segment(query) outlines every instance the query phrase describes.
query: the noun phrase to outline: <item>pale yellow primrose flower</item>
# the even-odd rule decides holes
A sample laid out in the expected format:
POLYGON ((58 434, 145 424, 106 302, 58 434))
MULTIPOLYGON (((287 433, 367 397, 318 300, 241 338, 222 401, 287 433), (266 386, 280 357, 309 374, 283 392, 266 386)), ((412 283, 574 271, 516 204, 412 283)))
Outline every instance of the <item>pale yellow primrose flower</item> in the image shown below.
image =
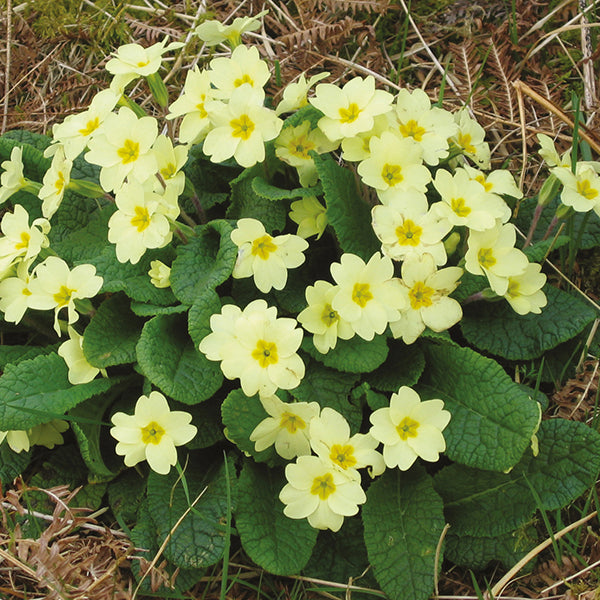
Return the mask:
POLYGON ((397 393, 392 394, 389 407, 378 409, 370 415, 371 426, 370 433, 375 439, 383 443, 383 457, 388 468, 397 467, 404 471, 409 469, 418 457, 429 462, 436 462, 441 452, 445 451, 446 445, 442 432, 452 418, 450 412, 443 410, 444 402, 439 399, 422 401, 415 390, 403 385, 397 393))
POLYGON ((71 160, 66 159, 63 148, 59 147, 55 153, 50 167, 44 175, 42 187, 37 195, 42 201, 42 214, 46 219, 50 219, 58 209, 62 201, 66 189, 70 181, 70 175, 73 164, 71 160))
POLYGON ((329 141, 319 129, 311 129, 310 121, 305 121, 300 125, 296 127, 289 126, 284 128, 275 140, 275 152, 279 159, 296 168, 298 172, 300 184, 304 187, 309 187, 316 184, 319 179, 314 161, 309 152, 314 151, 320 154, 333 151, 337 145, 329 141))
POLYGON ((164 37, 163 41, 154 44, 147 48, 135 43, 126 44, 119 47, 111 59, 107 62, 105 67, 108 72, 115 75, 131 77, 130 81, 139 77, 145 77, 157 72, 161 65, 163 54, 171 50, 178 49, 185 45, 180 42, 172 42, 167 45, 168 37, 164 37))
POLYGON ((427 253, 420 256, 414 255, 408 256, 403 263, 402 268, 401 294, 406 303, 406 307, 402 312, 400 319, 390 323, 390 328, 395 338, 401 337, 406 344, 413 344, 427 326, 434 331, 439 332, 449 329, 462 318, 462 309, 459 302, 447 296, 458 286, 463 270, 458 267, 447 267, 438 271, 435 266, 433 257, 427 253))
POLYGON ((433 184, 441 197, 441 201, 432 205, 441 217, 447 219, 453 226, 465 226, 472 230, 481 231, 495 227, 496 219, 500 219, 504 222, 507 216, 510 217, 510 210, 504 201, 498 196, 494 194, 488 194, 480 183, 470 178, 465 169, 457 168, 454 175, 443 169, 438 170, 433 184))
POLYGON ((55 419, 50 422, 37 425, 28 431, 29 440, 31 445, 40 445, 52 449, 57 445, 61 445, 65 442, 61 434, 69 428, 69 425, 67 421, 59 419, 55 419))
POLYGON ((179 145, 173 146, 172 140, 167 136, 160 134, 152 146, 152 150, 156 157, 158 172, 160 179, 157 176, 154 187, 156 192, 162 194, 166 188, 171 189, 173 194, 178 197, 183 191, 185 187, 185 173, 181 170, 186 163, 188 158, 188 150, 186 145, 179 145))
POLYGON ((158 288, 166 288, 171 286, 170 279, 171 268, 158 260, 154 260, 150 262, 151 268, 148 274, 150 276, 152 285, 158 288))
POLYGON ((16 146, 11 151, 10 159, 2 162, 0 166, 4 171, 0 176, 0 204, 4 202, 15 193, 27 186, 27 180, 24 176, 23 172, 22 151, 22 147, 16 146))
POLYGON ((593 210, 596 214, 600 216, 600 177, 595 171, 593 167, 585 163, 578 163, 574 174, 570 168, 562 167, 556 167, 551 169, 551 173, 557 177, 564 186, 561 195, 561 202, 565 205, 571 207, 577 212, 586 212, 593 210))
POLYGON ((383 334, 389 322, 397 321, 400 317, 400 311, 406 307, 406 301, 401 291, 402 286, 399 280, 393 277, 394 267, 390 257, 382 257, 379 253, 375 253, 366 265, 360 257, 349 253, 344 253, 339 262, 331 264, 331 274, 339 287, 331 303, 332 308, 339 314, 340 318, 348 322, 357 334, 365 340, 372 340, 375 334, 383 334))
POLYGON ((3 216, 0 226, 3 235, 0 239, 0 278, 5 277, 11 267, 17 259, 21 259, 29 264, 37 257, 41 249, 49 246, 48 234, 50 230, 50 223, 44 218, 35 219, 29 227, 29 215, 26 209, 20 204, 16 204, 13 213, 8 212, 3 216))
POLYGON ((23 261, 18 264, 15 277, 8 277, 0 282, 0 309, 4 314, 4 321, 15 323, 19 323, 29 306, 29 299, 31 295, 30 285, 32 278, 28 271, 31 261, 23 261))
POLYGON ((376 189, 379 198, 383 204, 387 204, 392 198, 401 197, 408 190, 414 189, 420 192, 425 192, 428 184, 431 180, 431 173, 427 167, 422 164, 422 149, 410 138, 400 138, 387 130, 379 137, 371 137, 370 142, 370 157, 359 163, 357 170, 365 184, 376 189))
POLYGON ((437 165, 441 159, 447 158, 449 153, 449 146, 448 139, 458 133, 458 127, 451 113, 438 107, 431 107, 431 102, 424 90, 416 89, 411 92, 405 88, 398 92, 395 104, 395 119, 397 123, 395 132, 403 137, 411 137, 422 149, 423 160, 430 165, 437 165))
POLYGON ((120 95, 109 89, 100 92, 93 97, 88 109, 80 113, 67 116, 62 123, 56 124, 52 127, 53 142, 44 152, 44 156, 53 156, 61 145, 64 150, 65 158, 72 161, 83 152, 92 136, 96 134, 107 117, 117 105, 120 95))
POLYGON ((183 116, 179 129, 179 141, 184 144, 193 144, 203 140, 211 126, 209 115, 206 109, 206 103, 215 99, 208 71, 201 71, 195 66, 187 73, 182 95, 169 106, 169 114, 165 117, 168 121, 183 116))
POLYGON ((259 299, 250 303, 240 315, 239 309, 225 305, 222 309, 221 315, 212 315, 210 322, 212 332, 201 341, 199 348, 210 360, 220 360, 222 370, 226 378, 231 379, 239 378, 243 392, 249 397, 259 393, 263 396, 273 395, 278 388, 292 389, 298 386, 305 373, 305 366, 297 351, 302 341, 303 331, 297 327, 297 320, 289 318, 276 318, 277 312, 276 307, 268 307, 264 300, 259 299))
POLYGON ((468 249, 465 255, 465 269, 470 273, 487 276, 491 288, 497 295, 501 296, 507 293, 509 282, 509 277, 523 274, 529 263, 526 255, 520 250, 514 247, 516 243, 516 231, 514 225, 497 223, 494 228, 481 232, 471 231, 468 238, 468 249))
POLYGON ((482 172, 468 165, 463 166, 470 178, 476 181, 483 187, 486 192, 497 196, 506 195, 519 199, 523 198, 523 193, 516 184, 513 175, 507 170, 494 170, 486 175, 482 172))
POLYGON ((232 274, 233 278, 240 278, 253 277, 256 287, 264 293, 268 293, 272 288, 279 290, 283 289, 287 282, 287 270, 299 266, 304 263, 305 257, 303 253, 308 247, 308 243, 302 238, 296 235, 288 234, 273 237, 267 234, 263 224, 255 219, 245 218, 237 221, 237 228, 231 232, 231 239, 238 248, 237 259, 232 274))
POLYGON ((397 261, 403 261, 408 255, 428 253, 434 257, 436 265, 441 266, 447 262, 447 256, 444 244, 442 240, 449 232, 453 226, 445 219, 440 217, 436 211, 430 210, 425 194, 412 189, 396 197, 390 199, 386 205, 378 205, 372 208, 372 227, 377 237, 382 243, 382 253, 397 261))
POLYGON ((547 297, 541 289, 545 284, 547 279, 545 274, 541 273, 541 266, 537 263, 529 263, 524 273, 520 275, 509 277, 508 289, 504 297, 509 303, 513 309, 517 314, 524 315, 529 313, 540 314, 542 309, 547 303, 547 297))
POLYGON ((270 73, 266 62, 261 59, 256 46, 248 47, 241 45, 235 48, 230 57, 219 57, 212 60, 208 71, 212 85, 216 88, 212 91, 215 98, 228 99, 234 90, 244 86, 261 91, 270 78, 270 73))
POLYGON ((283 512, 287 517, 295 519, 307 518, 310 525, 317 529, 330 529, 335 532, 341 528, 345 516, 352 516, 358 513, 358 505, 366 503, 366 496, 359 481, 350 478, 331 464, 315 456, 300 456, 295 463, 286 465, 285 473, 288 481, 280 493, 279 498, 285 505, 283 512))
POLYGON ((454 115, 458 128, 457 134, 451 137, 450 141, 463 152, 466 156, 470 158, 480 167, 486 169, 490 169, 490 152, 489 145, 484 141, 485 137, 485 131, 473 118, 472 120, 467 111, 464 109, 459 111, 454 115))
POLYGON ((316 402, 299 402, 287 403, 280 400, 276 395, 260 397, 260 400, 265 410, 270 416, 259 423, 251 433, 249 439, 255 443, 255 451, 261 452, 274 444, 275 450, 283 459, 290 460, 298 456, 312 454, 309 439, 309 425, 312 420, 319 415, 320 405, 316 402))
POLYGON ((311 87, 323 79, 329 76, 330 72, 323 72, 310 77, 307 82, 303 72, 299 77, 298 81, 290 83, 284 88, 282 98, 276 109, 276 113, 278 116, 284 113, 296 111, 308 104, 307 94, 311 87))
POLYGON ((233 47, 241 42, 241 35, 247 32, 259 29, 261 25, 259 19, 268 14, 268 10, 265 10, 252 17, 239 17, 234 19, 233 23, 229 25, 225 25, 216 20, 207 20, 197 26, 194 32, 197 36, 209 46, 213 46, 223 42, 228 41, 233 47))
POLYGON ((298 225, 297 235, 305 239, 315 234, 319 240, 325 230, 328 223, 325 206, 324 208, 315 196, 308 196, 292 202, 290 206, 289 218, 298 225))
POLYGON ((152 391, 148 396, 142 395, 137 401, 133 415, 129 415, 122 412, 115 413, 111 419, 114 426, 110 430, 110 434, 118 441, 115 450, 118 455, 124 456, 125 466, 132 467, 145 459, 148 463, 151 469, 160 474, 168 474, 171 467, 177 463, 177 454, 176 447, 190 442, 197 433, 197 427, 191 424, 192 417, 189 413, 182 411, 171 411, 164 395, 157 391, 152 391))
POLYGON ((537 139, 540 145, 540 149, 538 153, 542 158, 548 167, 565 167, 570 169, 571 165, 571 151, 570 149, 561 156, 559 154, 552 139, 548 136, 544 134, 537 134, 537 139))
POLYGON ((119 262, 137 264, 147 249, 164 247, 172 240, 172 233, 167 215, 168 209, 164 204, 161 196, 152 191, 151 184, 142 185, 136 181, 132 181, 123 185, 115 196, 115 203, 118 209, 110 218, 108 224, 108 241, 116 245, 116 254, 119 262))
POLYGON ((352 338, 355 332, 350 323, 340 318, 339 314, 332 307, 332 302, 339 288, 326 281, 316 281, 314 285, 306 287, 305 294, 308 306, 298 314, 297 319, 304 329, 313 334, 313 343, 316 349, 323 354, 336 347, 338 338, 347 340, 352 338))
POLYGON ((357 433, 351 437, 349 424, 343 416, 332 408, 324 407, 317 418, 313 419, 310 423, 310 444, 315 453, 326 462, 331 462, 334 468, 346 473, 351 478, 360 481, 360 475, 356 469, 369 468, 370 475, 374 477, 383 473, 385 469, 384 457, 374 449, 380 444, 370 434, 357 433))
POLYGON ((68 331, 70 339, 62 343, 57 350, 58 355, 62 357, 67 365, 69 382, 74 385, 87 383, 93 380, 100 371, 100 369, 90 365, 85 356, 83 350, 83 335, 81 335, 72 327, 68 325, 68 331))
POLYGON ((14 452, 19 453, 23 451, 28 451, 30 448, 30 443, 28 431, 24 430, 13 430, 9 431, 0 431, 0 444, 6 439, 6 441, 9 446, 14 452))
POLYGON ((375 80, 371 75, 366 78, 355 77, 341 88, 332 84, 317 84, 315 96, 308 101, 325 115, 318 121, 318 126, 329 139, 335 142, 347 137, 352 137, 362 132, 373 129, 375 116, 389 112, 394 97, 387 92, 375 89, 375 80))
POLYGON ((233 157, 242 167, 249 167, 264 160, 265 154, 264 143, 277 137, 281 129, 283 123, 273 112, 262 105, 264 98, 264 91, 245 86, 234 90, 227 105, 217 101, 207 102, 207 110, 215 127, 207 135, 204 141, 203 150, 210 158, 212 162, 219 163, 233 157))
POLYGON ((55 309, 54 328, 57 335, 61 335, 58 316, 62 308, 67 308, 69 325, 76 322, 79 317, 73 302, 77 299, 92 298, 98 293, 103 283, 103 278, 97 275, 95 266, 88 264, 79 265, 70 270, 66 262, 58 257, 51 256, 47 258, 34 269, 34 278, 29 285, 31 295, 28 300, 28 307, 41 310, 55 309))
POLYGON ((377 115, 374 119, 374 126, 368 131, 362 132, 352 137, 344 138, 341 143, 343 161, 359 162, 369 158, 371 153, 370 146, 370 139, 376 137, 380 137, 385 132, 390 132, 391 124, 390 112, 385 114, 377 115))
POLYGON ((146 117, 138 118, 132 110, 127 107, 121 107, 117 113, 110 113, 106 118, 101 131, 89 140, 89 150, 85 155, 86 161, 101 166, 100 177, 100 183, 103 189, 108 192, 118 190, 126 178, 133 178, 138 181, 142 182, 154 176, 157 171, 156 155, 150 150, 158 135, 158 127, 156 119, 152 117, 146 117))

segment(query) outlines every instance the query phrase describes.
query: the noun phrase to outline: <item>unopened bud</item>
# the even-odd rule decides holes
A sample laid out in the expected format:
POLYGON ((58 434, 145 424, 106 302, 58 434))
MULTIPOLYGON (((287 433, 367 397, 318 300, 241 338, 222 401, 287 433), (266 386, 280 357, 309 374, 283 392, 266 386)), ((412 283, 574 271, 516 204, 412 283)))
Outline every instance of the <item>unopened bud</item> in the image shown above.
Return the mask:
POLYGON ((443 242, 447 255, 450 256, 455 252, 457 248, 461 238, 460 234, 457 232, 452 232, 443 242))
POLYGON ((160 76, 156 73, 152 73, 146 77, 152 95, 156 101, 160 106, 164 108, 168 105, 168 91, 164 82, 160 76))
POLYGON ((547 206, 554 198, 558 193, 561 183, 559 179, 555 175, 551 174, 549 176, 543 184, 539 192, 538 197, 538 205, 543 206, 547 206))

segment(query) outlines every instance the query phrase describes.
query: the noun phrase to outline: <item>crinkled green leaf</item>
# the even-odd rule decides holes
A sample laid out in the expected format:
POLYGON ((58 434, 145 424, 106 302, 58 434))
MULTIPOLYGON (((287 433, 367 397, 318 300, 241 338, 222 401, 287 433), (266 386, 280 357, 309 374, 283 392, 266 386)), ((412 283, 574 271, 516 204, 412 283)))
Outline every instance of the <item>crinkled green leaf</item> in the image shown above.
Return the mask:
POLYGON ((381 245, 370 226, 371 218, 370 207, 361 196, 359 185, 352 171, 337 164, 330 155, 324 155, 320 156, 312 153, 322 185, 327 209, 327 218, 334 230, 343 251, 357 255, 367 262, 375 252, 379 252, 381 245))
POLYGON ((123 294, 119 293, 110 297, 102 303, 84 331, 83 350, 87 360, 93 367, 102 368, 122 364, 136 362, 136 345, 140 337, 144 321, 131 312, 129 298, 123 294))
POLYGON ((569 240, 568 236, 564 235, 561 235, 556 238, 550 238, 546 240, 541 240, 534 243, 523 249, 523 251, 527 256, 530 262, 540 262, 546 257, 550 249, 555 250, 568 244, 569 240))
POLYGON ((324 365, 348 373, 360 373, 373 371, 383 364, 387 357, 389 350, 385 336, 375 336, 372 341, 367 341, 357 336, 349 340, 338 339, 335 348, 323 354, 316 349, 310 336, 305 336, 302 343, 302 349, 307 352, 315 359, 324 365))
POLYGON ((38 144, 43 145, 48 138, 39 134, 22 130, 11 135, 6 134, 0 137, 0 162, 10 159, 13 147, 22 147, 22 158, 24 175, 28 178, 38 182, 42 182, 43 177, 50 166, 51 160, 43 156, 43 149, 38 148, 38 144))
POLYGON ((8 365, 0 378, 0 430, 17 430, 28 429, 38 424, 44 423, 61 416, 68 410, 87 399, 107 391, 122 380, 115 378, 99 378, 88 383, 72 386, 67 379, 68 369, 63 359, 54 353, 47 355, 42 355, 30 360, 23 361, 17 365, 8 365))
POLYGON ((362 420, 362 408, 350 402, 351 390, 359 377, 345 373, 326 367, 315 362, 311 362, 307 367, 305 376, 297 388, 290 391, 291 395, 299 401, 309 402, 316 401, 322 408, 329 407, 337 411, 346 418, 353 432, 358 431, 362 420))
POLYGON ((362 510, 366 548, 376 578, 384 592, 392 599, 426 600, 433 592, 436 548, 445 524, 442 500, 434 490, 432 480, 422 467, 418 466, 405 473, 396 469, 387 471, 372 484, 367 492, 367 501, 362 510))
POLYGON ((72 191, 67 189, 64 194, 63 199, 59 208, 52 218, 52 228, 49 234, 50 245, 53 247, 61 241, 67 238, 70 234, 79 230, 87 225, 97 209, 96 201, 82 196, 72 191))
POLYGON ((399 340, 395 340, 390 343, 390 348, 388 356, 383 364, 374 371, 368 374, 365 379, 374 388, 382 391, 395 392, 402 386, 412 386, 417 382, 425 367, 425 359, 423 353, 418 344, 408 346, 399 340))
POLYGON ((162 306, 136 301, 131 301, 131 311, 138 316, 154 316, 164 314, 163 315, 184 313, 189 311, 189 306, 185 305, 166 306, 162 306))
POLYGON ((424 347, 427 364, 417 388, 423 399, 441 398, 452 417, 444 432, 447 445, 446 453, 451 459, 463 464, 483 469, 503 471, 515 465, 529 445, 531 437, 538 425, 540 413, 539 405, 518 387, 496 362, 480 355, 473 350, 444 343, 440 345, 430 343, 424 347))
POLYGON ((184 410, 192 415, 192 423, 196 424, 199 429, 193 439, 185 446, 190 449, 198 449, 210 447, 216 443, 224 440, 223 429, 221 418, 221 398, 212 398, 197 405, 183 407, 182 410, 184 410))
POLYGON ((295 127, 300 125, 307 120, 310 122, 312 129, 316 128, 319 120, 324 116, 322 112, 311 105, 307 104, 287 117, 284 122, 284 128, 290 126, 295 127))
POLYGON ((186 175, 192 183, 200 205, 205 211, 228 200, 230 192, 229 181, 239 173, 240 169, 237 165, 233 168, 213 163, 199 152, 197 145, 190 152, 190 158, 184 168, 186 175))
POLYGON ((228 279, 232 272, 237 255, 238 248, 231 240, 230 235, 233 228, 232 224, 225 220, 216 220, 195 229, 197 236, 189 239, 188 244, 178 247, 178 255, 173 263, 170 278, 172 288, 175 295, 182 303, 192 305, 208 288, 213 289, 228 279))
POLYGON ((194 343, 198 346, 204 337, 211 333, 210 323, 210 319, 213 314, 221 313, 221 301, 217 293, 213 290, 209 288, 199 295, 189 310, 188 321, 188 327, 189 333, 194 343))
POLYGON ((31 451, 17 453, 11 450, 5 439, 0 446, 0 485, 5 489, 12 483, 15 478, 22 474, 30 462, 32 453, 31 451))
POLYGON ((0 369, 4 369, 9 364, 17 364, 23 361, 32 359, 37 356, 50 354, 56 352, 59 344, 54 344, 47 346, 8 345, 0 345, 0 369))
POLYGON ((262 465, 258 465, 250 461, 245 461, 238 483, 238 498, 236 514, 236 527, 241 539, 242 546, 252 561, 271 573, 278 575, 290 575, 299 573, 310 558, 317 536, 317 530, 311 527, 305 519, 297 520, 286 517, 283 513, 283 505, 279 499, 279 493, 287 482, 282 470, 269 469, 262 465))
POLYGON ((262 176, 257 176, 252 179, 251 185, 253 192, 260 197, 272 201, 291 200, 291 199, 315 196, 323 192, 320 187, 308 188, 297 188, 290 190, 277 187, 269 183, 262 176))
POLYGON ((542 309, 542 314, 517 315, 506 302, 498 303, 477 302, 467 306, 460 324, 461 330, 467 341, 478 348, 510 360, 525 360, 537 357, 579 334, 597 315, 592 306, 577 296, 548 285, 543 287, 548 299, 548 305, 542 309))
POLYGON ((13 141, 19 144, 27 144, 35 148, 43 153, 53 140, 50 136, 23 129, 15 129, 6 132, 2 137, 13 141))
POLYGON ((537 507, 549 511, 562 508, 586 491, 594 482, 600 470, 600 434, 582 423, 560 419, 542 421, 538 434, 540 454, 536 457, 528 450, 521 461, 508 473, 497 473, 475 469, 455 464, 444 468, 435 477, 435 488, 444 499, 445 513, 455 535, 468 535, 480 537, 501 535, 515 530, 530 520, 537 507), (543 505, 538 506, 532 487, 543 505))
MULTIPOLYGON (((273 446, 259 452, 255 451, 254 443, 249 440, 250 434, 260 422, 269 417, 262 405, 258 395, 247 397, 240 388, 230 392, 223 402, 221 408, 222 421, 226 428, 226 437, 231 440, 244 452, 249 454, 258 462, 265 462, 271 466, 280 462, 273 446)), ((277 396, 284 401, 288 400, 279 391, 277 396)))
POLYGON ((108 484, 108 501, 113 514, 127 522, 134 522, 138 510, 145 494, 146 486, 146 478, 137 469, 126 469, 116 478, 108 484))
POLYGON ((145 324, 136 348, 138 362, 143 374, 166 395, 186 404, 195 404, 210 398, 221 386, 223 378, 218 363, 208 360, 199 350, 187 333, 187 325, 185 317, 181 315, 158 315, 145 324))
POLYGON ((225 526, 228 509, 233 510, 235 506, 236 488, 235 467, 232 461, 228 461, 228 473, 232 504, 228 508, 227 495, 227 480, 225 472, 223 455, 213 454, 210 458, 194 453, 190 458, 185 475, 189 494, 189 503, 176 470, 172 468, 168 475, 159 475, 153 472, 149 474, 147 492, 148 504, 158 536, 159 546, 170 535, 164 550, 165 557, 176 565, 183 568, 200 568, 215 564, 222 558, 227 531, 225 526), (175 527, 180 518, 200 494, 199 499, 179 524, 175 527))

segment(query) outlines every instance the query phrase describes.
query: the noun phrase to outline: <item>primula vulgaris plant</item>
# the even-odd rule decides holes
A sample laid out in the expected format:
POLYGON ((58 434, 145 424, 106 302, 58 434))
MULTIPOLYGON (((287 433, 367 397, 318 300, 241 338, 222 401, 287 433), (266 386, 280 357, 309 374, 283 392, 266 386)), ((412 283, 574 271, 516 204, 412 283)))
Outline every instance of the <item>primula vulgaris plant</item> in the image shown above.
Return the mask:
MULTIPOLYGON (((228 551, 232 520, 244 551, 259 565, 276 574, 307 573, 346 580, 361 574, 369 562, 379 586, 393 598, 427 598, 442 557, 476 569, 495 559, 510 565, 536 544, 534 511, 559 509, 586 491, 600 469, 600 435, 582 423, 542 419, 543 396, 508 376, 516 370, 532 385, 553 378, 549 368, 573 352, 596 313, 578 298, 548 285, 539 265, 552 243, 532 235, 521 251, 511 216, 535 212, 507 170, 490 170, 490 152, 481 127, 463 110, 454 115, 432 103, 422 90, 402 90, 395 96, 376 87, 373 77, 356 77, 341 86, 321 82, 326 73, 288 84, 275 110, 264 92, 271 70, 256 49, 240 45, 240 33, 257 28, 257 19, 237 19, 230 27, 207 21, 196 32, 209 44, 229 42, 234 50, 189 71, 181 95, 170 102, 159 72, 163 55, 181 44, 125 45, 106 64, 115 79, 85 110, 54 126, 52 138, 15 130, 0 138, 2 216, 0 306, 3 313, 0 380, 1 476, 6 483, 28 466, 32 445, 66 444, 47 456, 46 472, 84 486, 91 504, 106 496, 116 516, 132 523, 135 544, 155 551, 170 536, 163 555, 179 570, 178 586, 189 586, 228 551), (159 108, 150 116, 127 95, 127 85, 144 77, 159 108), (436 563, 436 551, 445 522, 451 525, 436 563)), ((549 138, 539 139, 556 184, 549 190, 575 211, 600 210, 598 164, 559 158, 549 138)))

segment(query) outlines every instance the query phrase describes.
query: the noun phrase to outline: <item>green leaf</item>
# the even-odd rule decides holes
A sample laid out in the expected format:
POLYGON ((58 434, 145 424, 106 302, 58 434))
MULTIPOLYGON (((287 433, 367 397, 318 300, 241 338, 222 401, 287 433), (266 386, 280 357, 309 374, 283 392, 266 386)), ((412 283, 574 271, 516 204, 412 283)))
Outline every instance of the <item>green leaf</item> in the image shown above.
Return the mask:
POLYGON ((139 339, 144 324, 144 320, 134 315, 130 309, 130 300, 123 294, 117 294, 110 297, 102 303, 84 331, 83 350, 86 358, 91 365, 100 368, 136 362, 136 345, 139 339))
POLYGON ((244 550, 254 562, 269 572, 278 575, 290 575, 299 573, 310 558, 317 536, 317 530, 311 527, 305 519, 300 520, 290 519, 283 514, 283 505, 279 499, 279 493, 287 482, 282 470, 269 469, 246 460, 238 482, 238 503, 236 513, 236 525, 244 550))
POLYGON ((551 238, 545 240, 541 240, 523 249, 523 251, 527 256, 530 262, 541 262, 546 256, 550 249, 555 250, 566 245, 569 241, 569 237, 565 235, 560 235, 557 239, 551 238))
POLYGON ((413 467, 410 471, 388 470, 372 484, 367 493, 367 501, 362 510, 367 551, 376 578, 384 592, 391 598, 398 599, 425 600, 433 592, 436 548, 445 523, 442 501, 433 488, 432 481, 422 467, 413 467))
POLYGON ((50 244, 53 247, 59 242, 66 238, 72 233, 77 231, 88 225, 93 214, 97 209, 96 203, 88 198, 86 198, 70 190, 66 190, 63 199, 59 208, 52 218, 52 228, 49 235, 50 244))
POLYGON ((497 303, 477 302, 466 307, 464 316, 460 323, 461 330, 467 341, 478 348, 510 360, 525 360, 537 357, 580 333, 588 324, 596 318, 596 312, 591 305, 583 301, 579 297, 558 289, 552 286, 546 285, 543 291, 547 294, 548 304, 539 316, 532 313, 522 316, 514 312, 508 303, 497 303))
POLYGON ((196 436, 185 446, 190 449, 198 449, 210 447, 216 443, 224 440, 221 418, 221 399, 213 397, 206 401, 196 405, 183 407, 182 410, 184 410, 192 415, 192 423, 198 424, 198 430, 196 436))
POLYGON ((59 344, 54 344, 47 346, 10 345, 0 345, 0 369, 4 369, 9 364, 17 364, 23 361, 31 359, 37 356, 50 354, 56 352, 59 344))
POLYGON ((217 293, 213 290, 209 288, 199 295, 189 311, 188 320, 188 331, 194 343, 198 346, 204 337, 211 333, 210 320, 211 316, 221 312, 221 302, 217 293))
POLYGON ((226 220, 216 220, 204 225, 200 226, 195 229, 197 236, 190 239, 188 244, 178 247, 178 255, 173 263, 170 278, 172 288, 175 295, 182 303, 191 305, 204 293, 207 288, 213 289, 228 279, 232 272, 236 260, 238 248, 231 240, 230 236, 233 226, 226 220))
POLYGON ((290 200, 296 198, 304 198, 318 195, 322 193, 321 187, 305 188, 297 188, 290 190, 277 187, 270 184, 261 176, 252 177, 251 186, 253 191, 258 197, 273 201, 290 200))
POLYGON ((221 386, 223 379, 218 363, 208 360, 198 349, 187 333, 186 319, 180 315, 160 315, 153 318, 145 324, 136 348, 137 358, 143 374, 166 395, 186 404, 195 404, 211 397, 221 386))
POLYGON ((253 190, 253 180, 256 175, 262 172, 262 165, 245 170, 238 178, 231 182, 232 192, 231 196, 232 202, 226 214, 228 219, 254 218, 260 221, 268 232, 282 231, 285 226, 287 215, 286 205, 282 203, 275 203, 271 200, 260 196, 253 190))
POLYGON ((171 314, 176 314, 188 312, 189 306, 184 305, 168 306, 162 306, 146 303, 135 301, 131 301, 131 310, 135 315, 144 317, 147 316, 154 316, 162 314, 166 315, 171 314))
POLYGON ((539 454, 536 458, 529 450, 522 459, 509 473, 497 473, 475 469, 455 464, 444 468, 435 477, 435 488, 444 499, 446 517, 452 526, 453 534, 483 537, 497 536, 513 531, 528 522, 537 508, 549 511, 562 508, 588 490, 593 484, 600 469, 600 454, 596 451, 600 444, 600 435, 582 423, 560 419, 542 421, 538 434, 539 444, 539 454), (537 505, 532 488, 542 502, 542 506, 537 505))
POLYGON ((312 153, 319 176, 322 182, 324 196, 327 208, 327 218, 334 230, 343 251, 357 255, 367 262, 375 252, 379 252, 381 245, 370 226, 371 218, 370 207, 361 196, 357 181, 352 171, 337 164, 330 155, 322 156, 312 153))
MULTIPOLYGON (((185 481, 189 491, 189 503, 186 497, 183 486, 175 469, 171 469, 169 475, 159 475, 153 472, 149 474, 147 492, 148 504, 158 536, 159 546, 170 535, 164 551, 165 557, 176 565, 183 568, 200 568, 216 564, 222 557, 225 546, 226 529, 224 525, 228 511, 227 496, 227 481, 222 457, 212 455, 208 461, 206 456, 191 455, 185 474, 185 481), (200 499, 175 528, 175 525, 199 495, 200 499)), ((235 467, 230 460, 228 464, 229 479, 233 501, 236 495, 235 467)), ((234 504, 229 508, 233 510, 234 504)))
POLYGON ((5 439, 0 446, 0 485, 5 489, 12 484, 15 478, 22 474, 29 464, 32 453, 31 451, 17 453, 11 450, 5 439))
POLYGON ((446 455, 451 459, 463 464, 483 469, 502 471, 510 468, 517 463, 530 443, 531 437, 538 425, 540 413, 539 405, 515 384, 497 363, 469 349, 447 344, 429 344, 424 347, 427 365, 417 389, 423 399, 440 398, 445 402, 445 408, 453 415, 444 433, 447 445, 446 455))
POLYGON ((43 150, 38 149, 37 145, 42 138, 49 139, 45 136, 38 134, 23 131, 18 134, 13 134, 13 136, 6 134, 0 137, 0 162, 10 159, 13 147, 22 147, 22 157, 24 176, 38 182, 42 182, 43 178, 51 163, 51 160, 43 156, 43 150))
POLYGON ((202 155, 197 149, 200 146, 194 146, 190 152, 190 158, 184 168, 186 175, 192 183, 200 205, 203 210, 209 210, 216 205, 225 202, 229 197, 230 192, 229 181, 239 173, 240 169, 237 165, 233 168, 215 164, 202 155))
POLYGON ((53 139, 50 136, 33 132, 25 129, 17 129, 8 131, 3 135, 3 139, 8 139, 13 141, 18 144, 27 144, 35 148, 43 153, 50 145, 53 139))
POLYGON ((127 522, 131 522, 135 521, 136 514, 140 506, 146 490, 146 478, 141 475, 136 469, 127 469, 112 481, 108 484, 108 500, 113 514, 127 522))
POLYGON ((287 117, 284 122, 284 127, 288 127, 290 126, 295 127, 300 125, 306 120, 310 121, 312 130, 316 128, 319 120, 324 116, 322 112, 311 105, 307 104, 287 117))
POLYGON ((318 402, 321 408, 328 407, 332 408, 344 416, 350 425, 352 432, 359 431, 362 420, 362 411, 360 407, 350 402, 350 393, 358 378, 326 367, 312 361, 307 367, 305 376, 297 388, 291 391, 292 396, 300 401, 309 402, 314 401, 318 402))
POLYGON ((349 340, 338 339, 336 347, 325 354, 320 353, 314 346, 312 337, 305 336, 301 348, 324 365, 344 372, 353 373, 371 372, 384 363, 389 351, 385 336, 375 336, 371 342, 356 336, 349 340))
POLYGON ((0 379, 0 430, 20 430, 27 429, 60 417, 68 410, 87 399, 107 391, 122 380, 115 378, 104 378, 96 379, 88 383, 74 386, 69 383, 67 366, 61 357, 54 353, 22 362, 17 365, 8 365, 0 379))
POLYGON ((401 386, 412 386, 417 382, 425 367, 425 360, 423 352, 417 343, 409 346, 399 340, 395 340, 390 343, 390 348, 388 356, 385 362, 379 368, 367 375, 366 380, 373 388, 383 391, 393 392, 397 392, 401 386))
POLYGON ((248 453, 258 462, 265 462, 271 466, 281 462, 273 446, 256 453, 254 443, 249 440, 250 435, 257 425, 269 416, 266 412, 261 403, 258 395, 247 397, 240 388, 230 392, 223 402, 221 408, 222 419, 226 429, 226 436, 236 444, 242 452, 248 453))

